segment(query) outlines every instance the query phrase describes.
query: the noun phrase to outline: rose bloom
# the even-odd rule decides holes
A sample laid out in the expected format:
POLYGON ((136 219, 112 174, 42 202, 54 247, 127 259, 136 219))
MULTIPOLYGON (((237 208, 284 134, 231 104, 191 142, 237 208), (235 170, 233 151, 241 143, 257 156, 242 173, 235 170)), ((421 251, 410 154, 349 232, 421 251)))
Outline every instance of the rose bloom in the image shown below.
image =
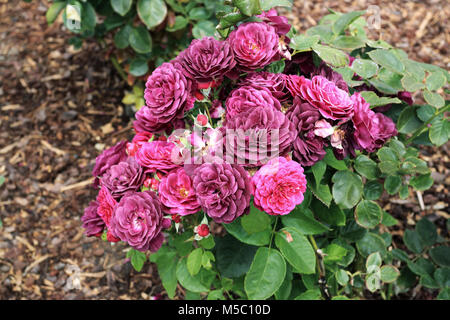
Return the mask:
POLYGON ((284 16, 278 16, 278 15, 277 11, 273 8, 265 12, 263 11, 261 15, 257 15, 257 18, 258 17, 268 24, 274 27, 277 33, 280 37, 286 34, 290 31, 291 27, 291 26, 288 21, 288 19, 284 16))
POLYGON ((312 80, 304 79, 304 81, 300 86, 300 96, 305 100, 318 109, 322 116, 328 119, 345 121, 351 118, 353 114, 353 102, 346 91, 338 88, 334 82, 328 80, 322 76, 314 76, 312 80))
POLYGON ((282 156, 271 160, 259 169, 252 178, 252 182, 254 191, 254 204, 256 208, 271 215, 285 215, 289 213, 299 204, 303 202, 307 183, 302 166, 298 163, 292 160, 288 160, 282 156))
POLYGON ((226 118, 230 119, 241 113, 250 109, 258 108, 262 106, 268 106, 278 110, 282 109, 279 101, 275 98, 272 95, 268 89, 264 88, 257 89, 250 86, 244 86, 233 90, 230 95, 226 101, 226 118))
POLYGON ((137 152, 135 156, 137 163, 146 168, 145 173, 154 172, 158 170, 165 173, 180 166, 181 162, 179 162, 177 157, 179 149, 174 143, 165 141, 151 141, 142 145, 141 149, 137 152))
POLYGON ((127 242, 130 246, 137 250, 144 252, 148 250, 155 252, 161 247, 164 240, 162 230, 170 227, 171 223, 169 219, 164 218, 160 202, 156 194, 151 191, 144 191, 146 192, 127 193, 120 201, 114 210, 114 214, 111 220, 111 230, 114 235, 123 241, 127 242))
POLYGON ((98 201, 91 201, 88 207, 84 211, 84 213, 81 219, 83 228, 85 229, 85 234, 90 237, 91 236, 95 236, 97 237, 101 235, 105 227, 105 223, 101 217, 97 214, 98 206, 98 201))
POLYGON ((303 166, 311 166, 322 159, 323 159, 326 153, 324 147, 325 139, 315 134, 316 124, 320 121, 321 117, 319 111, 308 103, 302 101, 300 97, 296 97, 294 100, 293 105, 286 114, 287 118, 293 123, 298 132, 293 143, 293 157, 303 166))
POLYGON ((159 187, 159 196, 165 212, 172 214, 178 214, 182 216, 197 213, 200 209, 200 205, 197 199, 195 191, 192 185, 192 181, 183 168, 179 168, 179 169, 172 171, 166 176, 162 178, 159 187))
POLYGON ((97 156, 95 165, 93 169, 92 174, 95 178, 94 182, 94 186, 96 189, 99 185, 99 179, 111 166, 116 164, 124 160, 128 157, 126 150, 127 141, 124 140, 119 142, 115 145, 109 148, 104 150, 99 156, 97 156))
POLYGON ((106 187, 101 187, 96 199, 98 204, 97 212, 98 214, 102 219, 108 228, 109 228, 110 224, 110 221, 113 215, 114 209, 117 203, 117 202, 112 196, 106 187))
POLYGON ((182 52, 177 60, 183 66, 185 75, 194 79, 201 84, 210 82, 220 80, 235 67, 236 63, 234 59, 234 54, 228 42, 216 40, 212 37, 205 37, 201 39, 194 39, 186 50, 182 52))
POLYGON ((259 166, 265 163, 272 158, 281 155, 286 155, 290 150, 292 143, 297 135, 297 131, 293 123, 286 117, 284 113, 268 105, 262 105, 259 107, 250 109, 238 114, 231 119, 227 119, 225 127, 220 128, 224 138, 224 144, 225 152, 227 161, 231 163, 244 164, 248 166, 259 166))
POLYGON ((144 169, 139 165, 133 157, 130 157, 126 160, 121 162, 111 167, 105 174, 101 179, 101 185, 106 187, 110 192, 112 196, 116 199, 120 199, 126 192, 131 191, 138 191, 143 184, 145 179, 144 169))
POLYGON ((193 90, 191 81, 185 77, 179 66, 169 63, 164 63, 154 70, 147 80, 144 95, 146 106, 142 107, 136 114, 136 120, 134 123, 135 129, 139 132, 143 131, 152 132, 159 131, 168 123, 175 119, 182 119, 185 111, 189 110, 193 107, 195 99, 192 94, 193 90))
POLYGON ((279 41, 279 37, 276 32, 275 28, 263 22, 247 22, 242 24, 236 29, 232 31, 226 41, 228 41, 233 51, 240 70, 245 72, 252 71, 264 67, 277 59, 279 51, 278 49, 279 41))
POLYGON ((240 216, 248 211, 250 203, 251 191, 251 182, 248 174, 241 166, 224 163, 205 163, 195 169, 193 179, 193 185, 202 208, 206 214, 218 223, 230 223, 240 216))
POLYGON ((239 81, 239 86, 248 86, 252 87, 256 89, 262 89, 264 88, 270 91, 274 98, 278 99, 280 102, 286 100, 288 97, 289 92, 286 86, 286 75, 281 73, 259 72, 254 72, 249 74, 244 78, 239 81))
POLYGON ((287 75, 285 79, 286 85, 286 87, 290 93, 292 97, 302 96, 301 95, 301 86, 305 84, 306 80, 304 76, 292 75, 287 75))
POLYGON ((355 92, 351 97, 355 107, 355 112, 352 120, 354 127, 354 137, 358 145, 360 150, 365 150, 369 152, 373 152, 382 147, 386 141, 398 133, 394 122, 388 117, 380 113, 376 113, 370 109, 370 106, 358 92, 355 92))

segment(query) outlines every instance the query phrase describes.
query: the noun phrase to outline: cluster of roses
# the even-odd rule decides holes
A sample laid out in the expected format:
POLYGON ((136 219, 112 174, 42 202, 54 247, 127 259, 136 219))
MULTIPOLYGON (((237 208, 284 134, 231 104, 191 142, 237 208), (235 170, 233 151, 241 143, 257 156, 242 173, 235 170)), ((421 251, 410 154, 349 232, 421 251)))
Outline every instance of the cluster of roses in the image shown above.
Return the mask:
MULTIPOLYGON (((397 134, 394 123, 381 113, 374 112, 358 92, 349 95, 348 88, 340 75, 325 65, 314 66, 311 53, 298 54, 292 57, 287 32, 291 29, 286 18, 279 16, 272 10, 258 17, 261 21, 243 23, 230 33, 226 40, 221 41, 208 37, 195 41, 173 61, 161 65, 150 75, 146 83, 145 96, 146 105, 137 112, 134 127, 136 134, 130 143, 123 141, 106 150, 97 158, 93 174, 96 178, 94 185, 99 189, 98 198, 86 209, 82 220, 88 236, 105 235, 108 241, 125 241, 134 249, 157 251, 164 239, 162 231, 171 226, 171 220, 178 224, 183 216, 195 214, 202 211, 217 223, 230 223, 240 216, 248 213, 252 197, 254 207, 271 215, 286 215, 302 202, 307 183, 303 167, 311 166, 325 156, 325 146, 331 146, 337 158, 355 155, 355 150, 374 151, 379 148, 391 137, 397 134), (254 152, 255 145, 249 143, 249 135, 259 136, 264 131, 266 148, 277 152, 254 152), (189 147, 201 151, 201 161, 191 165, 186 164, 186 151, 189 147), (263 71, 266 66, 282 59, 286 62, 283 74, 263 71), (204 128, 212 138, 219 132, 222 139, 205 140, 194 133, 193 128, 204 128), (217 160, 217 153, 230 145, 235 149, 231 157, 217 160), (228 135, 228 130, 241 130, 247 134, 243 139, 228 135), (192 117, 193 110, 205 110, 192 117)), ((204 224, 194 229, 200 237, 209 235, 208 227, 204 224)), ((255 148, 264 147, 259 141, 255 148)))

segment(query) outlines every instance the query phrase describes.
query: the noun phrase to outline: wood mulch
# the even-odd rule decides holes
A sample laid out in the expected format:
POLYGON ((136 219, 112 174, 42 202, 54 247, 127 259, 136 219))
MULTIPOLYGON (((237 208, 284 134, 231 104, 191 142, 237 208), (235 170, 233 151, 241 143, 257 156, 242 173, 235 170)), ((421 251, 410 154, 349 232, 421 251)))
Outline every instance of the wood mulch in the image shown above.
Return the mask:
MULTIPOLYGON (((95 196, 95 191, 89 186, 95 158, 104 148, 131 137, 130 118, 121 100, 127 88, 107 59, 108 51, 92 41, 84 42, 82 50, 76 51, 67 44, 70 34, 64 29, 59 21, 49 27, 45 19, 45 12, 50 0, 28 2, 0 0, 0 176, 7 178, 0 190, 0 299, 150 299, 164 293, 154 265, 148 262, 140 273, 135 272, 125 258, 124 246, 120 244, 111 245, 100 240, 84 237, 80 219, 84 209, 95 196)), ((408 2, 382 1, 341 1, 295 1, 295 9, 288 15, 301 30, 315 24, 320 17, 327 13, 326 7, 345 12, 355 9, 363 9, 373 3, 381 8, 381 30, 375 30, 387 41, 406 51, 413 59, 435 64, 448 69, 450 61, 448 53, 450 8, 446 1, 408 2)), ((431 165, 436 184, 422 195, 425 208, 421 209, 416 193, 404 202, 394 198, 385 202, 386 209, 402 220, 402 226, 391 229, 395 239, 401 236, 405 227, 412 227, 419 218, 426 215, 440 226, 440 235, 448 238, 445 221, 449 216, 449 143, 439 149, 425 148, 423 158, 431 165)), ((418 287, 417 295, 405 298, 431 298, 436 295, 418 287)))

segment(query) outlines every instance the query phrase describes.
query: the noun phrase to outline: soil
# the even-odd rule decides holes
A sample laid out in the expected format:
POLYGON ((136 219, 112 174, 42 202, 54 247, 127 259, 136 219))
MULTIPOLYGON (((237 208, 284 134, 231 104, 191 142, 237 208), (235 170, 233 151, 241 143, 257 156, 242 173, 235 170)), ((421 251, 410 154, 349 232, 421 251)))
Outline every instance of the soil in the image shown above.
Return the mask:
MULTIPOLYGON (((0 191, 0 299, 138 299, 167 298, 161 285, 155 266, 147 262, 140 273, 135 272, 125 258, 124 245, 106 243, 98 239, 84 237, 80 218, 87 204, 95 198, 96 192, 91 187, 91 173, 96 157, 103 149, 132 136, 131 121, 121 100, 125 91, 129 89, 109 62, 107 49, 92 41, 85 42, 81 50, 74 50, 67 42, 72 35, 64 29, 60 21, 49 27, 46 22, 45 13, 50 1, 35 1, 31 2, 0 0, 0 175, 6 179, 0 191)), ((327 13, 327 8, 343 12, 367 8, 371 3, 381 9, 381 30, 370 30, 372 38, 381 38, 406 51, 413 59, 449 68, 450 62, 448 51, 450 6, 447 1, 394 2, 390 1, 295 1, 295 7, 289 16, 301 31, 315 24, 318 19, 327 13)), ((421 217, 426 216, 438 225, 440 236, 447 238, 446 221, 449 217, 449 143, 438 149, 426 147, 422 151, 422 157, 432 168, 435 185, 421 195, 425 208, 420 207, 417 193, 404 201, 387 197, 383 200, 384 208, 400 220, 402 224, 390 229, 395 247, 406 228, 412 228, 421 217)), ((407 299, 432 299, 437 293, 417 286, 412 292, 400 298, 407 299)))

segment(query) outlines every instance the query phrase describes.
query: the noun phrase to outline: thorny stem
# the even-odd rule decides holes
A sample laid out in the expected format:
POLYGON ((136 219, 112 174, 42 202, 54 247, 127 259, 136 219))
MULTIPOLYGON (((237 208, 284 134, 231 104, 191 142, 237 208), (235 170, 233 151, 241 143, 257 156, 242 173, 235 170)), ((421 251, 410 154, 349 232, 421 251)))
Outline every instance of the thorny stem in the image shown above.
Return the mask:
POLYGON ((326 299, 329 300, 331 297, 327 288, 326 277, 325 278, 326 273, 323 261, 323 256, 315 241, 314 237, 310 234, 308 237, 313 247, 316 254, 316 258, 317 266, 319 273, 319 285, 322 292, 326 299))

